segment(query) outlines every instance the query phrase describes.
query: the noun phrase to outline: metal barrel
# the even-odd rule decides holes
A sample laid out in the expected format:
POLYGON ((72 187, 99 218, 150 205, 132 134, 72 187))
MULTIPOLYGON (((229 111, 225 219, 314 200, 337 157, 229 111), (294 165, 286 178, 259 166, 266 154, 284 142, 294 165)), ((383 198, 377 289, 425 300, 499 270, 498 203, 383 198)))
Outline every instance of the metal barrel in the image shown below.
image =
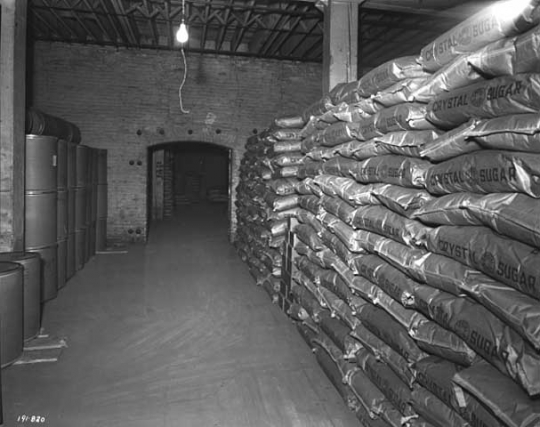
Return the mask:
POLYGON ((17 263, 7 262, 0 262, 0 364, 2 368, 9 365, 15 361, 21 356, 23 351, 24 331, 24 302, 23 279, 23 267, 17 263))
POLYGON ((66 280, 70 279, 74 276, 77 269, 76 266, 76 250, 75 246, 76 242, 75 232, 68 234, 67 242, 66 265, 66 280))
POLYGON ((58 272, 57 249, 57 244, 55 243, 52 245, 41 248, 27 248, 28 252, 36 253, 40 255, 41 261, 41 302, 45 302, 52 299, 56 298, 58 291, 58 272))
POLYGON ((4 252, 0 254, 0 262, 11 262, 19 264, 23 267, 23 320, 24 340, 29 340, 35 337, 39 334, 41 323, 41 304, 40 297, 41 281, 40 273, 41 263, 39 254, 27 252, 4 252))
POLYGON ((93 205, 94 203, 94 190, 93 186, 89 185, 86 189, 86 204, 85 221, 85 225, 87 226, 91 224, 92 220, 92 213, 94 209, 93 205))
POLYGON ((58 146, 56 137, 33 135, 26 135, 25 152, 25 191, 52 191, 57 189, 57 156, 58 146))
POLYGON ((77 186, 77 170, 76 165, 77 167, 77 144, 71 143, 67 143, 67 184, 68 188, 73 188, 77 186))
POLYGON ((58 217, 57 230, 57 244, 58 246, 57 253, 58 271, 57 276, 59 289, 65 286, 67 281, 66 275, 67 275, 67 257, 68 213, 68 202, 67 198, 68 194, 68 190, 58 191, 58 212, 57 219, 58 217))
POLYGON ((75 188, 74 193, 75 191, 75 231, 80 230, 84 228, 86 224, 87 202, 87 198, 86 196, 87 192, 87 188, 75 188))
POLYGON ((59 190, 57 193, 57 241, 63 240, 67 238, 68 228, 68 190, 59 190))
POLYGON ((57 280, 58 285, 57 285, 59 289, 64 287, 67 282, 67 235, 65 240, 58 241, 57 246, 57 280))
POLYGON ((86 235, 87 231, 86 228, 81 228, 83 229, 76 230, 74 234, 75 234, 75 267, 77 271, 83 268, 86 261, 87 244, 86 243, 86 235))
POLYGON ((38 248, 51 245, 57 241, 57 224, 58 220, 57 215, 57 191, 45 192, 25 192, 25 248, 38 248))
POLYGON ((96 224, 96 251, 105 251, 107 244, 107 218, 98 218, 96 224))
POLYGON ((59 139, 57 143, 57 190, 63 190, 67 189, 68 185, 68 149, 67 145, 68 143, 64 140, 59 139))
POLYGON ((75 232, 76 206, 76 192, 75 188, 68 188, 67 193, 67 234, 75 232))
POLYGON ((86 187, 88 184, 89 147, 84 145, 76 145, 76 180, 75 187, 86 187))
POLYGON ((97 169, 97 184, 105 185, 108 183, 107 164, 107 150, 100 149, 98 150, 97 169))

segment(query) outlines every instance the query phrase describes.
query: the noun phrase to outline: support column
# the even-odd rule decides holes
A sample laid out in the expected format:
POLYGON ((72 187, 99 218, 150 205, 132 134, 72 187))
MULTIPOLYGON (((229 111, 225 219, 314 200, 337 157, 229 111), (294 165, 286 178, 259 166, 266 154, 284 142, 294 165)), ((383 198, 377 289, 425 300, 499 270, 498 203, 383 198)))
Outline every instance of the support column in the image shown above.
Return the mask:
POLYGON ((1 0, 0 59, 0 251, 16 251, 24 249, 24 166, 26 91, 26 32, 27 0, 1 0))
POLYGON ((359 0, 328 0, 328 4, 325 8, 324 27, 323 78, 323 94, 328 93, 333 87, 339 83, 353 81, 358 79, 357 71, 358 57, 359 0))

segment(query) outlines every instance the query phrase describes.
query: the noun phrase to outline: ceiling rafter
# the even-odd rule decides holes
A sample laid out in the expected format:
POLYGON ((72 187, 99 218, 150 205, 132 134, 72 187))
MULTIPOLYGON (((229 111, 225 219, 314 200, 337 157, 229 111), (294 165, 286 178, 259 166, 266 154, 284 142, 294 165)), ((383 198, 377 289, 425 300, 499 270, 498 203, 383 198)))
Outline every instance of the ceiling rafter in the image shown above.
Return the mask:
POLYGON ((235 35, 234 47, 231 51, 237 52, 240 45, 243 40, 246 31, 249 27, 250 23, 253 13, 253 7, 256 0, 249 0, 248 7, 244 15, 244 21, 245 25, 241 27, 239 31, 235 35))
POLYGON ((116 37, 112 37, 108 30, 106 29, 96 11, 98 4, 97 5, 98 0, 95 1, 97 2, 93 5, 89 5, 89 0, 82 0, 83 4, 87 7, 89 11, 92 15, 96 23, 100 28, 104 35, 106 35, 108 39, 112 42, 114 42, 116 46, 118 46, 117 39, 116 37))
POLYGON ((46 6, 57 21, 60 24, 70 33, 70 36, 74 39, 78 39, 77 34, 65 21, 62 17, 60 17, 54 8, 51 8, 51 6, 48 1, 49 0, 42 0, 45 6, 46 6))
MULTIPOLYGON (((30 36, 37 40, 58 41, 130 48, 178 50, 179 46, 174 37, 182 15, 185 19, 190 37, 184 48, 189 51, 207 53, 322 62, 324 8, 319 0, 187 0, 181 0, 29 0, 30 36)), ((467 12, 460 13, 459 9, 444 10, 459 3, 464 4, 464 0, 350 0, 358 5, 360 16, 361 60, 370 65, 380 63, 389 56, 408 52, 419 52, 425 40, 432 39, 468 15, 476 7, 496 0, 467 0, 467 12), (396 39, 402 44, 402 49, 396 47, 396 39)))
MULTIPOLYGON (((206 45, 207 38, 208 34, 208 25, 204 25, 202 35, 201 42, 201 46, 203 49, 206 45)), ((204 22, 208 23, 211 10, 211 6, 209 3, 205 5, 204 12, 204 22)))
POLYGON ((42 16, 41 16, 40 12, 34 11, 33 12, 33 16, 42 24, 49 30, 50 34, 55 35, 56 35, 56 37, 61 39, 61 38, 57 33, 57 29, 53 25, 49 23, 47 19, 42 16))
POLYGON ((219 50, 222 48, 226 33, 230 24, 229 19, 231 13, 232 5, 234 4, 234 0, 229 0, 224 16, 224 21, 225 21, 222 26, 217 37, 216 44, 216 49, 219 50))
POLYGON ((113 21, 112 17, 104 3, 104 0, 99 0, 99 7, 101 7, 105 17, 106 17, 109 24, 114 31, 116 33, 117 37, 122 39, 124 43, 129 43, 129 41, 126 36, 124 32, 119 27, 118 29, 118 24, 115 24, 114 19, 113 21))
POLYGON ((150 2, 149 4, 147 0, 144 0, 144 4, 146 11, 147 12, 145 16, 149 21, 149 26, 151 30, 155 46, 159 45, 159 35, 156 22, 156 18, 159 14, 159 11, 157 11, 153 10, 153 6, 150 2))
MULTIPOLYGON (((289 52, 289 55, 294 55, 294 54, 304 43, 313 33, 319 26, 319 22, 314 22, 314 23, 311 27, 296 44, 297 45, 293 46, 289 52)), ((321 43, 322 41, 322 36, 321 38, 321 43)))
MULTIPOLYGON (((280 14, 273 24, 269 30, 270 34, 266 39, 259 51, 259 55, 264 56, 267 52, 270 47, 276 40, 279 35, 278 29, 284 27, 289 21, 291 18, 283 14, 280 14)), ((287 5, 286 8, 290 7, 290 5, 287 5)))
POLYGON ((131 20, 129 15, 127 15, 124 9, 122 4, 122 0, 108 0, 110 5, 112 6, 124 31, 129 39, 130 39, 130 43, 134 44, 138 47, 140 47, 140 36, 136 28, 131 20))
MULTIPOLYGON (((73 14, 73 15, 81 27, 85 30, 87 34, 95 40, 100 41, 102 40, 102 36, 90 29, 84 21, 74 9, 73 14)), ((77 6, 80 5, 82 1, 78 1, 76 5, 73 6, 77 6)), ((68 4, 66 3, 70 0, 64 0, 64 3, 68 4)))
POLYGON ((296 17, 291 24, 291 26, 287 34, 284 35, 279 43, 275 43, 272 47, 272 50, 268 52, 270 55, 274 55, 281 50, 282 46, 295 34, 296 30, 302 21, 302 17, 300 16, 301 17, 296 17))

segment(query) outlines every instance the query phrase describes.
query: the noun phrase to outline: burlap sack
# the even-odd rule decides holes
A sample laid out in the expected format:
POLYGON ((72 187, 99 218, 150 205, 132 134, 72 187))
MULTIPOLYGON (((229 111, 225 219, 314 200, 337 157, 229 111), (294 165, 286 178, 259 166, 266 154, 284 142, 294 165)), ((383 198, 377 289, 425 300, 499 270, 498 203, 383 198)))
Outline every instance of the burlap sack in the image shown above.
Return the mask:
POLYGON ((413 288, 415 284, 414 280, 378 256, 371 254, 355 257, 353 263, 353 271, 374 283, 401 304, 410 306, 412 304, 409 298, 413 298, 413 288))
POLYGON ((382 361, 388 365, 401 380, 411 388, 415 380, 414 374, 411 369, 409 362, 402 356, 360 323, 350 334, 359 341, 363 346, 374 354, 377 359, 382 361))
POLYGON ((448 257, 429 252, 421 249, 416 249, 408 247, 393 240, 382 238, 376 243, 374 252, 394 266, 402 271, 417 281, 432 286, 450 293, 457 296, 463 293, 461 289, 467 273, 471 269, 463 264, 448 257))
POLYGON ((429 422, 441 427, 469 427, 469 425, 458 413, 448 406, 432 393, 421 386, 415 385, 412 392, 412 405, 415 411, 416 411, 429 422))
POLYGON ((418 88, 409 95, 409 101, 423 102, 426 103, 430 102, 432 98, 440 94, 464 87, 485 79, 475 68, 470 65, 468 55, 460 55, 438 70, 425 81, 423 85, 418 88))
POLYGON ((481 150, 482 146, 470 138, 471 133, 480 120, 478 119, 472 119, 462 125, 443 134, 433 140, 426 143, 420 151, 420 157, 428 159, 433 162, 439 162, 451 159, 461 155, 481 150))
POLYGON ((349 176, 353 176, 356 181, 366 184, 373 183, 380 183, 393 184, 404 187, 411 188, 423 188, 425 184, 426 175, 432 164, 423 160, 403 156, 393 155, 386 155, 384 156, 375 157, 350 165, 350 169, 349 176))
POLYGON ((361 206, 352 212, 351 226, 356 229, 361 229, 379 234, 410 246, 419 246, 423 244, 430 228, 416 220, 407 218, 398 214, 383 206, 361 206))
POLYGON ((511 327, 532 345, 536 350, 540 350, 540 305, 537 300, 525 294, 479 272, 470 272, 467 276, 462 288, 464 292, 473 298, 488 309, 500 319, 511 327))
POLYGON ((409 78, 413 78, 426 77, 428 74, 422 70, 422 68, 418 62, 416 57, 412 56, 407 56, 394 59, 386 62, 370 71, 359 79, 358 91, 361 96, 367 97, 387 88, 400 81, 409 78))
POLYGON ((534 73, 527 73, 516 75, 499 77, 477 83, 439 95, 432 99, 428 105, 426 118, 431 122, 442 129, 451 129, 460 125, 472 118, 491 118, 511 114, 534 113, 540 109, 540 74, 534 73))
POLYGON ((442 196, 431 200, 427 202, 412 213, 411 217, 429 225, 481 225, 482 223, 468 208, 470 204, 475 204, 482 199, 483 195, 472 193, 456 193, 442 196))
POLYGON ((436 71, 459 55, 475 51, 492 42, 526 31, 537 23, 538 17, 536 12, 537 2, 532 1, 522 9, 517 10, 515 6, 512 10, 508 10, 508 4, 500 3, 482 10, 438 37, 421 50, 420 62, 425 70, 432 72, 436 71))
POLYGON ((386 184, 378 186, 374 189, 373 193, 380 203, 389 209, 407 218, 413 218, 415 211, 419 209, 435 199, 435 198, 426 191, 422 189, 412 189, 390 184, 386 184))
POLYGON ((481 147, 490 149, 529 152, 534 153, 540 153, 540 115, 535 113, 533 114, 524 114, 508 115, 490 119, 480 120, 476 122, 474 127, 469 131, 467 137, 469 138, 481 147))
POLYGON ((533 154, 508 151, 488 150, 477 151, 477 152, 460 156, 433 166, 427 172, 425 178, 426 189, 432 194, 447 194, 459 192, 488 193, 514 192, 525 193, 532 197, 540 197, 540 154, 533 154))
POLYGON ((497 234, 485 227, 441 226, 431 231, 428 236, 427 243, 428 250, 443 255, 450 257, 464 264, 481 271, 497 280, 510 286, 535 298, 540 300, 540 255, 538 249, 522 243, 497 234))
POLYGON ((357 364, 378 388, 403 416, 410 416, 415 414, 410 405, 411 397, 411 391, 406 383, 405 383, 394 373, 390 367, 376 358, 371 352, 362 347, 356 354, 356 360, 357 364))
POLYGON ((485 195, 469 201, 465 207, 470 214, 479 221, 479 223, 491 228, 501 234, 532 246, 540 247, 540 219, 537 214, 540 208, 540 200, 532 198, 526 195, 517 193, 495 193, 485 195))
POLYGON ((466 390, 486 406, 508 427, 530 427, 537 426, 540 422, 540 402, 536 399, 531 399, 523 389, 508 377, 502 374, 488 363, 483 363, 471 367, 457 373, 454 377, 453 381, 466 390))

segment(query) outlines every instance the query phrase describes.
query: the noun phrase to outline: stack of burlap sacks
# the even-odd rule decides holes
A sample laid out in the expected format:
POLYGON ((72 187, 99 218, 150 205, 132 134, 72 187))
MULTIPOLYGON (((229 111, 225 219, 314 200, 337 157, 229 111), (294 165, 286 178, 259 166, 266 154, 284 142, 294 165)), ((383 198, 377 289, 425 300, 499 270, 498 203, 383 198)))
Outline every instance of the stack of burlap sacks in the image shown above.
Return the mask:
POLYGON ((305 157, 296 174, 303 181, 296 187, 298 208, 293 214, 296 239, 292 315, 329 377, 365 426, 500 426, 523 427, 540 425, 540 266, 540 36, 538 3, 534 1, 502 13, 499 5, 475 15, 423 48, 419 58, 405 57, 383 64, 357 81, 336 86, 330 94, 305 110, 301 117, 280 120, 282 125, 301 137, 300 148, 305 157))
MULTIPOLYGON (((300 137, 298 131, 281 129, 277 126, 281 121, 276 121, 275 128, 249 138, 245 146, 246 150, 241 162, 240 173, 240 182, 237 188, 236 206, 237 210, 237 228, 236 247, 242 259, 249 265, 250 271, 257 283, 265 288, 274 301, 279 291, 284 245, 288 228, 288 218, 297 215, 298 197, 296 189, 300 181, 297 177, 299 163, 304 157, 300 150, 300 137)), ((284 119, 284 125, 296 124, 284 119)))

